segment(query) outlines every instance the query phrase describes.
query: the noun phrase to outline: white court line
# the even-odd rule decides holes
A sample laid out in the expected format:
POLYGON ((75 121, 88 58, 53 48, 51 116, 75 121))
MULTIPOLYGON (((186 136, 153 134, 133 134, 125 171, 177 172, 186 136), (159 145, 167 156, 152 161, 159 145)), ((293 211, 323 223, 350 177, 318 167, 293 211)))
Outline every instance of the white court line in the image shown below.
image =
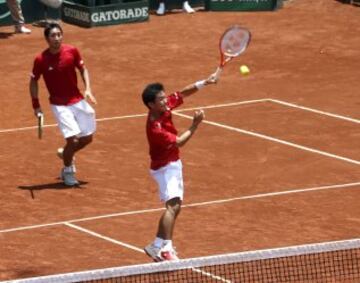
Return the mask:
MULTIPOLYGON (((101 239, 112 243, 144 254, 145 252, 144 250, 140 248, 114 239, 95 232, 91 230, 72 224, 68 222, 64 222, 64 225, 80 231, 90 235, 101 239)), ((221 277, 215 275, 211 273, 200 270, 202 269, 196 268, 192 268, 190 269, 194 272, 200 273, 213 279, 219 281, 226 283, 232 283, 232 282, 221 277)))
POLYGON ((232 283, 232 281, 230 280, 228 280, 219 276, 217 276, 213 274, 203 271, 197 268, 191 268, 192 271, 209 277, 212 279, 226 283, 232 283))
MULTIPOLYGON (((306 151, 307 151, 336 159, 337 159, 348 162, 353 164, 360 165, 360 161, 344 157, 326 152, 315 149, 297 144, 289 142, 269 136, 250 131, 245 130, 210 121, 208 120, 204 120, 203 123, 215 126, 229 130, 237 132, 267 140, 282 144, 299 149, 306 151)), ((193 120, 193 117, 188 115, 178 113, 177 111, 173 111, 173 114, 189 119, 193 120)))
POLYGON ((102 239, 118 245, 134 250, 138 252, 145 253, 143 250, 135 246, 128 244, 125 243, 111 238, 100 234, 87 229, 79 226, 77 225, 72 224, 68 222, 64 222, 64 225, 91 235, 95 237, 100 238, 102 239))
POLYGON ((335 114, 328 112, 322 111, 315 109, 307 107, 301 106, 294 104, 286 102, 279 100, 273 99, 269 99, 267 100, 272 102, 290 107, 299 109, 315 113, 331 117, 343 120, 349 121, 355 123, 360 123, 360 120, 348 117, 335 114))
MULTIPOLYGON (((208 205, 212 205, 236 201, 270 197, 281 195, 302 193, 327 190, 340 189, 358 186, 360 186, 360 182, 355 182, 353 183, 346 183, 342 184, 330 185, 300 189, 288 190, 284 191, 251 195, 232 198, 198 203, 188 204, 182 206, 182 208, 202 206, 208 205)), ((135 214, 141 214, 155 212, 164 210, 164 208, 158 208, 156 209, 149 209, 117 213, 98 216, 83 218, 51 223, 20 227, 1 230, 0 229, 0 233, 6 233, 40 228, 58 225, 63 225, 66 223, 73 223, 85 221, 97 220, 107 218, 123 216, 135 214)))
POLYGON ((236 106, 247 104, 266 102, 270 101, 270 99, 260 99, 256 100, 253 100, 243 101, 231 103, 214 105, 198 107, 186 108, 182 109, 178 109, 177 112, 181 112, 193 110, 200 109, 210 109, 227 107, 236 106))
MULTIPOLYGON (((179 110, 180 112, 184 111, 188 111, 196 109, 207 109, 223 107, 228 107, 246 104, 261 102, 269 101, 269 99, 260 99, 258 100, 253 100, 236 102, 232 103, 203 106, 191 108, 187 108, 179 110)), ((148 115, 147 113, 143 113, 141 114, 127 115, 121 116, 117 116, 105 118, 99 118, 95 120, 99 122, 106 121, 117 120, 133 118, 144 117, 148 115)), ((37 126, 31 126, 27 127, 14 128, 6 129, 0 129, 0 133, 7 133, 20 131, 24 131, 37 129, 37 126)), ((51 127, 55 127, 58 125, 56 124, 48 124, 43 126, 45 127, 43 128, 51 127)))

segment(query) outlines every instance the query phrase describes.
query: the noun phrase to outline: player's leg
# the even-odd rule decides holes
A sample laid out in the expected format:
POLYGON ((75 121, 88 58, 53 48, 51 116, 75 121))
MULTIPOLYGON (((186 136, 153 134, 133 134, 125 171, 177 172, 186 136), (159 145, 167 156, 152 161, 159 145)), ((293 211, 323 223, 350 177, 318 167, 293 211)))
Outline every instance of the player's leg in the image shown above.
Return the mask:
POLYGON ((157 238, 163 239, 163 242, 160 254, 162 260, 176 260, 178 259, 174 246, 173 248, 173 243, 172 238, 176 220, 179 214, 181 209, 181 205, 182 201, 178 196, 166 202, 166 209, 159 221, 158 231, 157 234, 157 238))
POLYGON ((18 1, 16 0, 8 0, 6 1, 11 14, 13 20, 15 24, 15 32, 20 33, 24 33, 28 34, 31 33, 31 30, 25 27, 24 17, 23 16, 21 7, 18 1))
POLYGON ((151 170, 152 175, 159 185, 159 189, 160 199, 165 202, 166 209, 159 221, 157 234, 154 242, 145 248, 145 252, 156 261, 165 260, 171 260, 178 259, 175 251, 172 245, 172 238, 176 219, 180 213, 183 196, 183 188, 182 165, 180 159, 167 165, 157 170, 151 170))
POLYGON ((74 137, 75 139, 68 142, 66 144, 64 147, 58 148, 57 154, 60 159, 64 160, 64 164, 69 164, 69 159, 74 167, 74 163, 75 157, 74 158, 75 152, 76 152, 82 149, 92 142, 93 138, 93 135, 88 135, 90 136, 80 137, 81 138, 74 137), (72 143, 68 147, 68 149, 64 158, 64 150, 68 143, 72 143), (70 159, 71 157, 71 152, 72 154, 72 159, 70 159), (73 148, 73 150, 69 149, 73 148))
POLYGON ((63 149, 62 155, 64 166, 67 167, 71 166, 73 162, 74 155, 77 150, 77 149, 79 142, 78 138, 75 136, 70 137, 66 138, 66 143, 63 149))
POLYGON ((188 13, 195 13, 195 11, 190 5, 188 1, 184 1, 183 4, 183 10, 188 13))
POLYGON ((160 15, 164 15, 166 10, 165 5, 165 4, 164 0, 160 0, 159 2, 159 6, 156 12, 156 14, 162 16, 160 15))
POLYGON ((80 133, 78 135, 78 142, 76 146, 76 152, 84 148, 88 145, 93 141, 93 135, 96 130, 96 125, 95 112, 91 105, 84 100, 83 100, 71 106, 73 112, 77 122, 80 129, 80 133))
POLYGON ((78 136, 81 132, 75 117, 72 111, 69 106, 55 105, 51 105, 52 110, 55 117, 57 121, 58 126, 66 141, 62 154, 63 164, 64 162, 64 167, 61 171, 61 177, 66 185, 71 186, 78 185, 78 182, 75 177, 75 169, 73 165, 72 167, 74 153, 75 153, 78 142, 77 134, 78 136))
POLYGON ((159 221, 158 225, 158 229, 155 240, 144 249, 148 256, 152 257, 154 261, 173 260, 178 259, 174 248, 172 244, 172 237, 175 225, 176 219, 180 212, 181 208, 181 201, 179 197, 176 197, 166 202, 166 210, 162 215, 159 221))
POLYGON ((176 219, 178 216, 180 212, 181 208, 181 201, 179 197, 176 197, 166 202, 166 209, 159 221, 157 236, 157 237, 161 238, 165 240, 172 240, 175 223, 176 219))
POLYGON ((88 145, 93 141, 93 136, 91 133, 91 135, 79 137, 77 146, 76 151, 78 151, 84 148, 88 145))

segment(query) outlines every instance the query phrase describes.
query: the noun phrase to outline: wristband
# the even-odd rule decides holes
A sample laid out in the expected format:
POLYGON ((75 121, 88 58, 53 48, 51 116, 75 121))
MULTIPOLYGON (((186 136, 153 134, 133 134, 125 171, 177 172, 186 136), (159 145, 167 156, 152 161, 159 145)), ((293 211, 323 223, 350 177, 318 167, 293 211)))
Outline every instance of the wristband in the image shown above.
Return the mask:
POLYGON ((32 106, 34 110, 38 108, 40 108, 40 106, 39 99, 37 98, 32 98, 32 106))
POLYGON ((199 89, 203 88, 206 84, 206 80, 203 80, 195 82, 195 86, 198 90, 199 89))

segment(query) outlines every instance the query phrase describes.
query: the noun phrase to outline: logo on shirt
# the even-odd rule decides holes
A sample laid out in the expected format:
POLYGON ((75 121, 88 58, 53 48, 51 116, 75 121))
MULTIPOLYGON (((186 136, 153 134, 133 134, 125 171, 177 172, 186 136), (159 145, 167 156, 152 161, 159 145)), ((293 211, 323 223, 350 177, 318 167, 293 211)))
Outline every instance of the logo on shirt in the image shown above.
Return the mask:
POLYGON ((52 71, 53 69, 53 67, 51 66, 49 66, 48 71, 52 71))

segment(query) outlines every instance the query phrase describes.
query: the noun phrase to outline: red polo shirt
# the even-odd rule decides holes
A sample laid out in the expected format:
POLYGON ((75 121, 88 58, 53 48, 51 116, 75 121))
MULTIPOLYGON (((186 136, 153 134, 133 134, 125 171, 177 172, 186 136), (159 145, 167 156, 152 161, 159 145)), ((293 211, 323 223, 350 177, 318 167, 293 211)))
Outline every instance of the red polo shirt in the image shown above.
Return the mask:
POLYGON ((49 99, 51 104, 58 105, 70 105, 84 99, 77 86, 77 77, 75 68, 82 70, 84 65, 79 52, 75 47, 68 45, 62 44, 60 50, 57 54, 51 54, 48 48, 40 54, 35 59, 32 74, 32 79, 38 80, 43 75, 48 91, 50 95, 49 99))
POLYGON ((150 113, 148 116, 146 128, 147 128, 147 136, 150 149, 151 165, 151 170, 156 170, 166 165, 171 162, 179 159, 179 149, 176 144, 177 131, 172 121, 172 115, 171 110, 179 106, 184 102, 179 92, 176 92, 167 97, 167 105, 169 109, 161 115, 158 119, 154 120, 150 120, 150 113))

